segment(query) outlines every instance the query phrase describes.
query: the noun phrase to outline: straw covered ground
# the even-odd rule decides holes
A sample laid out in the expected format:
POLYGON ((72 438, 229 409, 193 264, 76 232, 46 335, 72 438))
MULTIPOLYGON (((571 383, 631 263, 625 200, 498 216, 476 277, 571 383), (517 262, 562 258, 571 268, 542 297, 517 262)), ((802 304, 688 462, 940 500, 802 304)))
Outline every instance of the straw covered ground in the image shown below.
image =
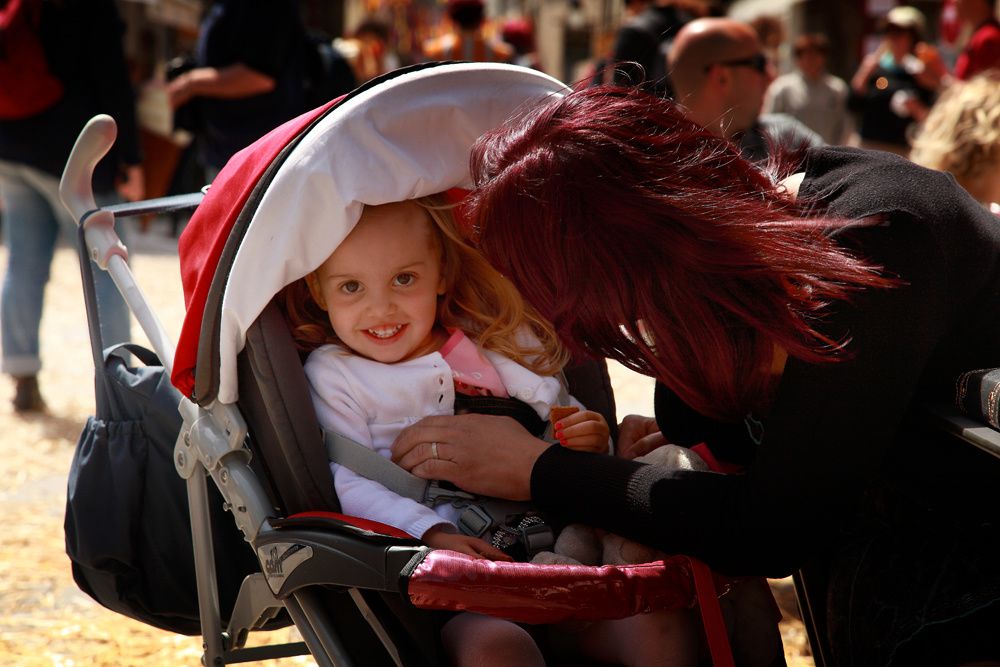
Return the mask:
MULTIPOLYGON (((49 408, 45 414, 23 417, 14 414, 9 403, 14 387, 7 377, 0 378, 0 499, 6 515, 0 535, 0 664, 16 666, 57 666, 198 665, 201 653, 200 639, 166 633, 105 610, 75 587, 64 551, 63 522, 66 479, 75 442, 88 415, 93 409, 93 374, 76 256, 69 247, 57 249, 43 320, 41 388, 49 408)), ((183 310, 175 242, 155 225, 149 233, 137 235, 131 245, 133 268, 144 291, 174 341, 179 331, 183 310)), ((613 375, 621 411, 649 411, 649 381, 616 368, 613 375)), ((787 614, 782 626, 789 665, 811 665, 801 624, 787 614)), ((293 628, 272 633, 263 640, 268 643, 297 639, 293 628)), ((281 664, 313 664, 310 658, 291 658, 281 664)), ((0 272, 6 265, 6 248, 0 246, 0 272)), ((788 582, 776 582, 786 591, 788 582)), ((146 341, 140 332, 136 342, 146 341)))

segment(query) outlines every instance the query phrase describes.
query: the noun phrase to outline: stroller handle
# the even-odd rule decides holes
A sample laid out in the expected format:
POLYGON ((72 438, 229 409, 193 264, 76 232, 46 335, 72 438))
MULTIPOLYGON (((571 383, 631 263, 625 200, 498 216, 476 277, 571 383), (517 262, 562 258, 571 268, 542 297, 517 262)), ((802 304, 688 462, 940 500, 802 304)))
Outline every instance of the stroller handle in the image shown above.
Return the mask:
POLYGON ((91 118, 80 133, 69 156, 59 187, 60 198, 76 222, 84 227, 90 257, 103 269, 107 270, 112 257, 118 255, 127 263, 128 259, 127 251, 115 232, 113 214, 98 208, 95 201, 92 182, 94 170, 98 162, 108 153, 117 136, 117 126, 112 117, 104 113, 91 118))
POLYGON ((97 164, 110 150, 117 136, 117 126, 112 117, 105 113, 94 117, 88 122, 76 140, 63 173, 59 188, 60 199, 79 224, 87 213, 97 208, 94 198, 92 180, 94 170, 97 164))
POLYGON ((165 369, 169 372, 173 366, 174 347, 162 325, 149 305, 148 301, 134 278, 128 265, 128 253, 115 231, 114 213, 110 210, 97 208, 94 196, 92 180, 95 166, 109 151, 117 136, 117 127, 113 118, 105 113, 93 117, 85 126, 75 142, 59 185, 60 198, 77 223, 83 227, 87 254, 100 268, 107 271, 159 357, 165 369))

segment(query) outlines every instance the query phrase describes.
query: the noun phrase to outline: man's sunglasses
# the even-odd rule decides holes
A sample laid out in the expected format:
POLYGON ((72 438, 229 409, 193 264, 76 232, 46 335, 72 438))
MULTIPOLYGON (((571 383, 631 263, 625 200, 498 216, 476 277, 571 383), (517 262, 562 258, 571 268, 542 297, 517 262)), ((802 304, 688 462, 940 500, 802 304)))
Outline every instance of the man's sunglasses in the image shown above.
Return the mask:
POLYGON ((741 59, 722 61, 710 64, 705 67, 706 72, 715 65, 734 67, 741 66, 750 67, 763 74, 767 72, 770 61, 768 57, 763 53, 759 53, 751 57, 741 59))

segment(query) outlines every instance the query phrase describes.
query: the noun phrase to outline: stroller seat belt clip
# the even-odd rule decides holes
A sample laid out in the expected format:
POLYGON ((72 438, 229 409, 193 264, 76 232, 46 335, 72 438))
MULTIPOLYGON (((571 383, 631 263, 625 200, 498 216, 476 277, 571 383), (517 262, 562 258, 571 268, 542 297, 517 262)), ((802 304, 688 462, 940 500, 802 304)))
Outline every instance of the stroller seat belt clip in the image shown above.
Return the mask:
POLYGON ((461 533, 475 537, 481 537, 490 531, 494 523, 490 514, 483 508, 476 504, 469 504, 464 507, 462 512, 457 521, 458 527, 461 533))
POLYGON ((467 501, 474 501, 478 497, 455 488, 450 488, 443 486, 436 480, 432 480, 427 485, 424 495, 423 504, 432 507, 444 502, 467 501))

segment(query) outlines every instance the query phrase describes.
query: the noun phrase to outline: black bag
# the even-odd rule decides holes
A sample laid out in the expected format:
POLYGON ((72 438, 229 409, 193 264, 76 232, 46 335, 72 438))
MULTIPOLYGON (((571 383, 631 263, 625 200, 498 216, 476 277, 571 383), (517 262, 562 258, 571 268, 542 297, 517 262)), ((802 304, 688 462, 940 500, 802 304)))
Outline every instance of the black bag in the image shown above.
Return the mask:
MULTIPOLYGON (((186 482, 175 471, 172 451, 182 423, 178 408, 180 396, 153 352, 135 345, 123 344, 100 353, 101 342, 90 262, 83 253, 81 264, 86 305, 96 365, 96 415, 89 418, 78 442, 70 469, 64 529, 74 579, 79 587, 106 608, 159 628, 189 635, 200 634, 199 610, 186 482), (130 353, 146 365, 133 368, 125 362, 130 353)), ((227 622, 244 576, 260 570, 255 555, 223 507, 221 493, 209 482, 209 495, 218 583, 218 592, 223 622, 227 622)))

